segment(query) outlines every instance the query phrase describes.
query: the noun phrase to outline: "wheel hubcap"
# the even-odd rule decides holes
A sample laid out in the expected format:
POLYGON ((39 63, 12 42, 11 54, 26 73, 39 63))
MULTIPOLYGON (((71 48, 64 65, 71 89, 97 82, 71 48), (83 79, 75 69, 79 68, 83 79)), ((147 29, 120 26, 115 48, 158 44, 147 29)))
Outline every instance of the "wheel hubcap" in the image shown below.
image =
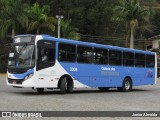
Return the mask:
POLYGON ((131 82, 127 81, 125 83, 125 89, 128 90, 130 89, 130 83, 131 82))

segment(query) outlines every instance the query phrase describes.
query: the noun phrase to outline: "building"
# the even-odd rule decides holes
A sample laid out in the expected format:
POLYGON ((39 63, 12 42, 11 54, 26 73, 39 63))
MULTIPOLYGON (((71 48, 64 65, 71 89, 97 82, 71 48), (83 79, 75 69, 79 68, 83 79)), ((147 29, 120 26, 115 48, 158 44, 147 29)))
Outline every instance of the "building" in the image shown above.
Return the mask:
POLYGON ((157 52, 157 70, 158 68, 157 72, 157 76, 160 77, 160 35, 159 35, 149 38, 145 44, 146 48, 146 50, 153 51, 157 52))

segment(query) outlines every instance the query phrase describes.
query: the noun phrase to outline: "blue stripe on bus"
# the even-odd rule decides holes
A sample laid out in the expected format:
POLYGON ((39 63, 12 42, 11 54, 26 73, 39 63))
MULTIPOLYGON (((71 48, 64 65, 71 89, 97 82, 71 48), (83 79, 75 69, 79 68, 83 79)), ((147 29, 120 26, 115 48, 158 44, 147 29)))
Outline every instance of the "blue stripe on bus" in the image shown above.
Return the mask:
POLYGON ((20 74, 14 74, 12 75, 18 79, 24 79, 27 75, 32 74, 33 74, 34 70, 34 68, 31 69, 30 68, 27 72, 20 74))

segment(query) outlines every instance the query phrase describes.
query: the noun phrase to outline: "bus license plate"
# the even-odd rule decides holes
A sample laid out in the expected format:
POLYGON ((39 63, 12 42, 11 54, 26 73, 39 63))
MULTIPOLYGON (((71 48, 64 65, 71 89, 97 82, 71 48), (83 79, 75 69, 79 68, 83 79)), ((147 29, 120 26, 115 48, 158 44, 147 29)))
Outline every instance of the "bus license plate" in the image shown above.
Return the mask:
POLYGON ((17 82, 16 81, 12 81, 12 84, 16 84, 17 82))

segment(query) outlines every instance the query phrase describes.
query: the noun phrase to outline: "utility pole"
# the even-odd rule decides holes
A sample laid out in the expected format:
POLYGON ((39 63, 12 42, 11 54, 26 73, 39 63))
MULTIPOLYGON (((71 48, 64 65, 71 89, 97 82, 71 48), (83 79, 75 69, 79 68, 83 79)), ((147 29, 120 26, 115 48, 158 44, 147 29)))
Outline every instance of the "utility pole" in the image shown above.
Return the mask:
POLYGON ((63 17, 62 15, 56 15, 56 17, 58 20, 58 38, 60 38, 60 22, 63 17))

